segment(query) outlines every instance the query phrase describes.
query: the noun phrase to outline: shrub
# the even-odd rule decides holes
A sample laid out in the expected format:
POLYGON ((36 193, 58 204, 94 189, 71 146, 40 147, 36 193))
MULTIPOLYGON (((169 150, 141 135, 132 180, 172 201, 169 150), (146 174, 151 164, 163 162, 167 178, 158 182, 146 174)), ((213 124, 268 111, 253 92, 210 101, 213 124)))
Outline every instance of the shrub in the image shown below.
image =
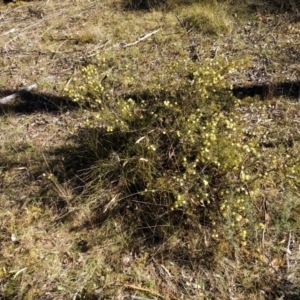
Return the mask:
MULTIPOLYGON (((130 97, 113 97, 108 92, 109 88, 101 81, 104 76, 99 70, 108 70, 111 62, 99 56, 97 65, 89 65, 83 69, 83 81, 78 89, 71 90, 70 95, 76 102, 89 105, 98 111, 87 125, 101 131, 101 142, 97 150, 102 162, 106 167, 98 166, 99 178, 106 183, 120 184, 123 188, 122 196, 126 197, 132 193, 142 195, 147 198, 163 200, 171 210, 180 207, 191 210, 207 206, 214 199, 217 203, 221 194, 237 174, 229 176, 228 172, 235 173, 241 172, 238 167, 244 160, 248 152, 254 151, 252 145, 245 147, 242 141, 242 136, 237 128, 232 114, 236 101, 232 95, 225 76, 235 66, 207 60, 200 66, 188 60, 177 62, 168 62, 165 66, 164 72, 158 75, 142 96, 130 97)), ((125 81, 134 82, 135 78, 128 76, 125 81)))
MULTIPOLYGON (((211 236, 219 245, 215 254, 236 255, 238 249, 257 240, 257 233, 265 229, 265 211, 256 208, 265 200, 265 192, 277 191, 276 187, 280 186, 284 189, 292 192, 298 184, 297 150, 284 147, 284 144, 275 151, 263 146, 262 139, 266 137, 265 127, 258 125, 253 127, 252 123, 239 112, 239 101, 233 97, 227 75, 242 65, 214 60, 201 61, 201 65, 182 56, 177 61, 162 59, 156 73, 150 78, 145 77, 141 80, 136 68, 141 68, 139 64, 127 66, 126 55, 121 59, 112 56, 107 58, 98 56, 97 63, 85 67, 77 83, 68 90, 69 96, 84 107, 90 107, 93 111, 85 126, 97 132, 97 138, 90 145, 99 162, 91 169, 91 177, 96 190, 106 191, 102 201, 105 208, 131 206, 133 198, 136 214, 149 226, 157 226, 162 217, 177 211, 183 213, 186 217, 211 228, 211 236), (112 71, 112 65, 116 65, 116 72, 112 71), (293 174, 290 178, 286 174, 293 174)), ((276 202, 282 207, 282 199, 278 196, 276 202)), ((252 104, 247 105, 247 109, 253 110, 252 104)), ((274 216, 279 212, 275 205, 274 216)), ((162 232, 160 238, 166 238, 162 232)))

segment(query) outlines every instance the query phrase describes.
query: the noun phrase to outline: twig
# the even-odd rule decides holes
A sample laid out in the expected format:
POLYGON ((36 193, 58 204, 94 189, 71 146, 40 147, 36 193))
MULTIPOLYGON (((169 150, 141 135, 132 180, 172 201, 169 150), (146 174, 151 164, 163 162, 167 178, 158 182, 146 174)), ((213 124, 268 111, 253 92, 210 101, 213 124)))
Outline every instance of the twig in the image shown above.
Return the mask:
POLYGON ((265 225, 263 229, 262 240, 262 247, 264 250, 264 245, 265 237, 266 227, 268 226, 270 219, 270 217, 268 213, 267 204, 265 200, 263 205, 264 207, 265 221, 265 225))
MULTIPOLYGON (((110 285, 118 286, 122 286, 126 288, 129 288, 135 290, 146 292, 151 294, 156 297, 155 299, 161 298, 159 299, 164 299, 166 298, 162 296, 154 291, 153 291, 149 289, 140 287, 133 284, 128 284, 120 282, 116 282, 114 281, 109 283, 105 285, 108 286, 112 286, 110 285)), ((173 300, 179 300, 179 298, 178 298, 173 295, 168 295, 170 296, 169 298, 173 300)), ((135 295, 134 297, 136 297, 135 295)))
POLYGON ((7 44, 17 39, 21 36, 25 34, 25 30, 26 31, 31 28, 43 22, 44 22, 50 18, 45 19, 47 18, 40 20, 32 24, 31 24, 23 29, 22 28, 18 34, 17 32, 17 35, 9 40, 6 44, 7 44))
POLYGON ((159 294, 149 289, 140 287, 133 284, 122 284, 124 287, 136 290, 147 292, 153 295, 162 299, 164 298, 159 294))
POLYGON ((155 30, 145 35, 144 35, 134 42, 123 45, 121 46, 124 48, 135 45, 149 37, 155 34, 161 30, 162 29, 158 29, 156 30, 155 30))
POLYGON ((134 295, 129 297, 133 300, 154 300, 158 298, 153 299, 152 297, 152 299, 148 298, 147 298, 136 296, 135 297, 134 295))
POLYGON ((38 84, 36 83, 33 84, 20 90, 15 93, 5 97, 1 99, 0 100, 0 104, 6 104, 14 99, 18 97, 18 96, 30 91, 30 90, 34 89, 38 87, 38 84))
POLYGON ((179 23, 182 28, 186 29, 186 27, 179 18, 177 14, 174 13, 175 16, 179 23))
POLYGON ((90 54, 85 57, 88 58, 98 55, 97 54, 98 52, 97 51, 102 48, 109 43, 110 43, 110 40, 107 40, 105 41, 101 44, 99 45, 91 51, 89 51, 90 54))
POLYGON ((262 234, 262 247, 264 250, 264 246, 265 236, 266 227, 264 226, 262 234))
POLYGON ((291 232, 289 232, 289 238, 286 250, 286 254, 287 266, 287 270, 289 270, 290 266, 289 260, 289 256, 291 253, 290 249, 291 239, 292 235, 291 237, 291 232))
POLYGON ((2 35, 7 35, 11 33, 14 33, 16 30, 16 28, 11 28, 11 29, 1 34, 2 35))

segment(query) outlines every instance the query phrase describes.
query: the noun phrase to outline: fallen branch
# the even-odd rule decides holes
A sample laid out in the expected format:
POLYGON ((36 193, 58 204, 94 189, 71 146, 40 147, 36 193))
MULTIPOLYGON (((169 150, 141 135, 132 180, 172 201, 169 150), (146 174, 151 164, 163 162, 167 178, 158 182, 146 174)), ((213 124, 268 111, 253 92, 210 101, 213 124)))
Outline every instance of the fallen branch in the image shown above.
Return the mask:
POLYGON ((29 91, 38 87, 38 85, 39 84, 35 83, 18 91, 17 92, 5 97, 1 99, 0 100, 0 104, 6 104, 13 100, 19 96, 26 93, 26 92, 30 92, 29 91))
POLYGON ((134 42, 123 45, 121 46, 125 48, 131 46, 135 45, 149 37, 155 34, 161 30, 162 29, 158 29, 156 30, 151 32, 145 35, 144 35, 134 42))

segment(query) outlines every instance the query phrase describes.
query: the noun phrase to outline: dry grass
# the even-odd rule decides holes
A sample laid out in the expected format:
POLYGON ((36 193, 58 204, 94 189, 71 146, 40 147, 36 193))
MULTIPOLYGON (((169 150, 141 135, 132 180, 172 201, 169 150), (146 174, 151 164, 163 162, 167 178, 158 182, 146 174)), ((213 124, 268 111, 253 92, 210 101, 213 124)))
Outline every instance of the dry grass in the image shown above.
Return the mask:
MULTIPOLYGON (((134 226, 135 211, 128 210, 103 212, 99 199, 106 196, 101 190, 94 194, 89 194, 87 168, 96 158, 87 156, 87 151, 76 137, 91 112, 66 104, 63 91, 83 65, 93 61, 97 52, 105 53, 109 57, 126 57, 131 53, 128 63, 135 64, 135 53, 144 52, 144 67, 136 66, 136 79, 145 78, 145 85, 166 57, 171 60, 188 48, 190 58, 200 62, 205 58, 215 56, 239 59, 248 58, 252 66, 242 73, 233 75, 232 82, 237 85, 273 83, 284 80, 297 81, 299 77, 299 49, 300 23, 293 15, 260 13, 240 18, 225 11, 223 15, 218 12, 218 22, 214 22, 214 8, 200 5, 178 7, 173 10, 123 11, 120 1, 72 0, 61 1, 49 0, 0 4, 0 96, 4 96, 19 88, 37 82, 41 85, 36 93, 0 110, 0 299, 132 299, 136 296, 152 299, 273 299, 275 295, 298 296, 297 285, 299 281, 299 247, 298 222, 291 228, 280 229, 280 221, 276 220, 276 211, 270 211, 273 223, 266 219, 270 216, 265 212, 266 221, 274 224, 267 231, 257 230, 257 243, 261 248, 252 254, 245 249, 233 256, 225 246, 215 249, 205 227, 189 220, 184 226, 190 230, 174 232, 163 244, 148 245, 147 237, 155 228, 143 228, 136 233, 134 226), (124 49, 123 45, 135 42, 143 35, 160 28, 158 33, 134 46, 124 49), (271 282, 278 286, 278 291, 272 294, 271 282), (202 20, 196 17, 205 7, 202 20), (205 255, 198 254, 199 249, 207 249, 205 255)), ((274 121, 277 130, 270 135, 271 139, 291 133, 298 146, 298 104, 270 96, 274 107, 249 110, 240 106, 251 129, 258 125, 268 127, 271 123, 260 121, 267 116, 274 121)), ((287 194, 286 219, 297 218, 297 197, 287 194)), ((124 66, 113 65, 111 69, 126 73, 124 66)), ((269 194, 272 198, 282 191, 273 187, 269 194)), ((128 83, 127 90, 114 90, 120 94, 132 92, 128 83)))

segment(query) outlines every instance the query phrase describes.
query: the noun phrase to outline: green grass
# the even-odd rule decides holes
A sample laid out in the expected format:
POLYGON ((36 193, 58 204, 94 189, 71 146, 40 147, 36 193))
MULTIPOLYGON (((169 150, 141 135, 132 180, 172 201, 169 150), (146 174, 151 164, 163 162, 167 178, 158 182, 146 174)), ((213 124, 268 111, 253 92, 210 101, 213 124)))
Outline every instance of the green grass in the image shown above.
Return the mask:
POLYGON ((0 109, 0 299, 122 299, 137 296, 147 299, 277 299, 297 299, 299 295, 299 150, 299 103, 293 99, 292 84, 280 96, 279 83, 297 81, 299 77, 297 50, 292 41, 297 40, 300 28, 295 14, 286 3, 246 2, 240 5, 231 1, 214 2, 202 1, 169 1, 165 4, 144 9, 128 9, 123 1, 35 1, 0 4, 4 17, 1 28, 0 46, 5 55, 1 56, 1 95, 9 94, 23 86, 37 81, 41 84, 37 91, 0 109), (267 98, 249 97, 237 101, 226 87, 232 84, 244 88, 245 93, 256 84, 269 85, 267 98), (77 106, 65 100, 66 94, 77 101, 77 106), (233 66, 232 73, 226 65, 233 66))

